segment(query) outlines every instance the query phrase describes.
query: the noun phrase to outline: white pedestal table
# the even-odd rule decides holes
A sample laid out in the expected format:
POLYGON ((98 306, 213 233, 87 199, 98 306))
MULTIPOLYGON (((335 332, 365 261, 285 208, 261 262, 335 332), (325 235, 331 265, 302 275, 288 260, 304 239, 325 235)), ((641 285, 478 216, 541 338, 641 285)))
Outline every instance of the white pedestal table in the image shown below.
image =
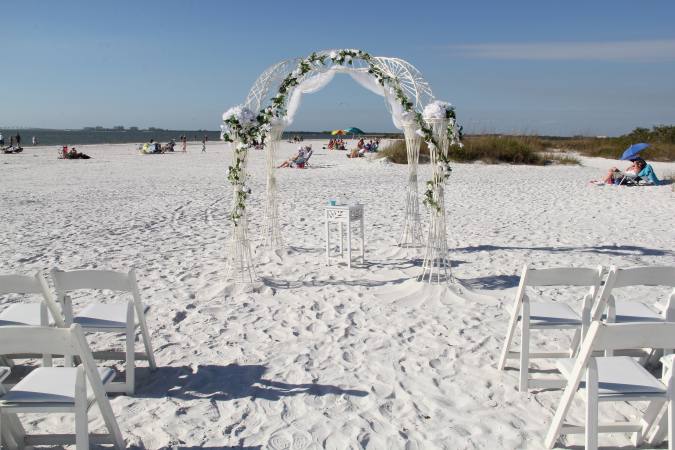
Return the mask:
POLYGON ((330 205, 325 207, 325 226, 326 248, 326 264, 330 266, 330 226, 332 222, 338 224, 340 245, 339 246, 340 256, 343 257, 344 253, 344 229, 346 229, 347 239, 347 265, 351 269, 352 255, 352 226, 358 221, 361 241, 361 255, 362 263, 365 263, 365 240, 364 217, 364 208, 360 203, 355 205, 330 205))

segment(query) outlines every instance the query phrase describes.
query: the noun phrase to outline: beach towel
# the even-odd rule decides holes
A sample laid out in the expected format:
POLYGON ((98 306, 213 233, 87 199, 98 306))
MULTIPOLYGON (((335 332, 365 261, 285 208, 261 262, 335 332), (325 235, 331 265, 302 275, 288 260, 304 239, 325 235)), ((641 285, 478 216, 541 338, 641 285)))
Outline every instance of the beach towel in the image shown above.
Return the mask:
POLYGON ((638 174, 637 176, 642 179, 646 180, 650 183, 655 184, 659 184, 659 180, 656 176, 652 167, 650 164, 647 164, 638 174))

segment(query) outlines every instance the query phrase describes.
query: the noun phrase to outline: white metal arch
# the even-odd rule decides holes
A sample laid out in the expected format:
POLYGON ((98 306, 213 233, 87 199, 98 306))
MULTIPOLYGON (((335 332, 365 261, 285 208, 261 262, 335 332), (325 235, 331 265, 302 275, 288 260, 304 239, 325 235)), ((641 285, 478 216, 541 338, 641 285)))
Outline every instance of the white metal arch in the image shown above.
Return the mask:
MULTIPOLYGON (((388 76, 396 79, 417 112, 422 112, 425 106, 435 100, 431 87, 418 69, 406 61, 399 58, 378 56, 370 58, 374 64, 388 76)), ((283 60, 269 67, 260 75, 251 88, 244 105, 253 111, 259 111, 271 98, 277 94, 280 85, 284 78, 295 70, 302 58, 297 57, 283 60)), ((368 70, 368 64, 362 60, 353 60, 352 65, 344 65, 334 64, 327 58, 325 64, 315 66, 313 73, 326 71, 336 66, 349 70, 368 70)), ((338 50, 325 50, 316 53, 325 55, 329 55, 338 50)), ((311 72, 305 76, 312 76, 311 72)))

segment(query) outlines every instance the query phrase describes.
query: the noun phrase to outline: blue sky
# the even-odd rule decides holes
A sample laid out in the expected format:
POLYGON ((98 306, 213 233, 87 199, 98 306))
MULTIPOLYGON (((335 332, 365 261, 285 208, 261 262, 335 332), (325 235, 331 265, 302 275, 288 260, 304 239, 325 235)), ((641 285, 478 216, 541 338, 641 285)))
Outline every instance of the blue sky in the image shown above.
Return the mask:
MULTIPOLYGON (((675 124, 675 1, 566 1, 421 2, 315 1, 113 1, 5 1, 0 12, 0 126, 31 126, 70 128, 95 125, 217 129, 222 111, 244 100, 251 84, 264 69, 279 60, 328 48, 360 48, 374 55, 401 57, 417 67, 431 84, 436 97, 456 104, 459 119, 469 132, 519 132, 564 135, 618 135, 640 126, 675 124)), ((365 130, 394 131, 382 100, 342 75, 322 91, 305 97, 292 129, 317 130, 356 126, 365 130)))

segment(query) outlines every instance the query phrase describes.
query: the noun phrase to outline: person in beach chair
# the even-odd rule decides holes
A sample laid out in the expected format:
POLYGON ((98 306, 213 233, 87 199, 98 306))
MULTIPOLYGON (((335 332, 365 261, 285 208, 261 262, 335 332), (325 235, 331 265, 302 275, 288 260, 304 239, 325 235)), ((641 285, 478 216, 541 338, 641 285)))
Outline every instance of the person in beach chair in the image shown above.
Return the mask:
POLYGON ((641 158, 638 158, 637 163, 640 170, 637 175, 638 180, 638 184, 657 185, 661 182, 657 177, 651 165, 641 158))
POLYGON ((639 169, 637 165, 637 160, 631 160, 632 164, 627 168, 623 172, 616 167, 610 168, 606 176, 601 180, 591 180, 591 183, 604 184, 617 184, 627 176, 637 176, 639 169))
POLYGON ((302 158, 303 159, 304 159, 305 153, 305 148, 306 147, 303 146, 299 147, 296 154, 287 160, 282 163, 278 168, 282 168, 289 167, 297 160, 302 158))
POLYGON ((615 181, 615 184, 622 185, 658 185, 660 182, 656 176, 651 165, 647 164, 645 160, 639 157, 634 159, 634 162, 636 169, 635 173, 625 173, 623 177, 619 181, 615 181))
POLYGON ((304 168, 308 165, 308 161, 313 153, 313 151, 311 145, 304 147, 304 154, 293 161, 292 166, 296 168, 304 168))

